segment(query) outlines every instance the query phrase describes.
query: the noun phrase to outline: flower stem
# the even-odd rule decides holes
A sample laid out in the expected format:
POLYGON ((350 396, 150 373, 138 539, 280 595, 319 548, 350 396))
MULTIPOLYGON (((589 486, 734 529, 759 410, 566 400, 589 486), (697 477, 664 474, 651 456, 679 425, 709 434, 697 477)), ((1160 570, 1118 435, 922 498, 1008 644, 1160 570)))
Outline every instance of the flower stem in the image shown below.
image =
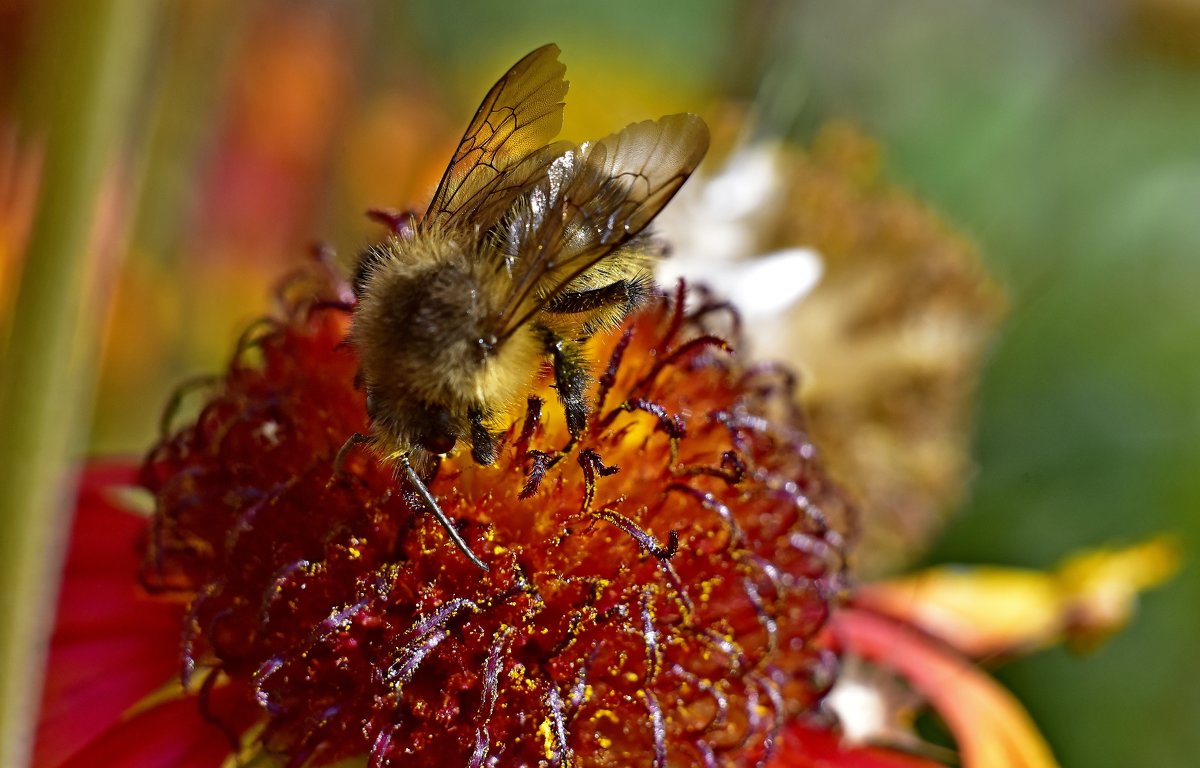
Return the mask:
POLYGON ((48 2, 40 8, 40 55, 30 72, 29 89, 41 100, 46 156, 45 173, 0 377, 0 585, 0 765, 27 764, 32 726, 37 713, 46 642, 53 617, 63 539, 69 527, 69 503, 75 486, 71 466, 88 422, 95 351, 100 339, 102 304, 94 296, 96 224, 102 187, 115 162, 145 70, 146 56, 161 4, 126 0, 103 0, 89 3, 48 2))

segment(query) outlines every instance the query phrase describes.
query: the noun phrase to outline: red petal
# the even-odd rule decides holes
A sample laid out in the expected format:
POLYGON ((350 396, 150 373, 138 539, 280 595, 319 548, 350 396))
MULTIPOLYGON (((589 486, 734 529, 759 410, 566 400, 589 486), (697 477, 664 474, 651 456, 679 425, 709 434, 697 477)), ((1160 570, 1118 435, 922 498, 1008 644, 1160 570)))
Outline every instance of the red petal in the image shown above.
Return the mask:
POLYGON ((96 637, 100 634, 136 634, 142 636, 152 636, 156 643, 169 634, 174 636, 175 642, 168 641, 166 645, 175 650, 181 630, 182 604, 155 599, 146 594, 137 584, 135 575, 124 570, 126 564, 113 564, 114 573, 87 578, 69 571, 62 582, 52 642, 61 643, 96 637))
POLYGON ((793 723, 783 733, 779 749, 771 761, 767 764, 767 768, 942 768, 941 764, 907 754, 873 747, 853 747, 844 745, 836 733, 800 723, 793 723))
POLYGON ((179 665, 178 652, 183 606, 151 598, 137 586, 136 575, 140 563, 139 542, 146 528, 146 519, 120 507, 115 490, 136 484, 136 464, 92 464, 83 473, 49 655, 41 712, 35 743, 34 766, 58 766, 117 723, 128 709, 175 678, 179 665))
POLYGON ((231 745, 218 729, 202 719, 194 696, 169 701, 141 712, 109 728, 62 764, 61 768, 203 768, 218 768, 231 752, 231 745))

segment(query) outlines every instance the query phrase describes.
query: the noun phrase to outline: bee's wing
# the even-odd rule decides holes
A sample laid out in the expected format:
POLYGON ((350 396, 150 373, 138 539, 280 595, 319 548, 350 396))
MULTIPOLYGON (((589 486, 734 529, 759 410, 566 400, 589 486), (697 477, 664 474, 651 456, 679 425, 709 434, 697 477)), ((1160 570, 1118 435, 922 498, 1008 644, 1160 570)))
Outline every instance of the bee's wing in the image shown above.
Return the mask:
POLYGON ((563 152, 562 146, 551 152, 546 147, 562 128, 564 99, 568 83, 564 80, 565 66, 558 61, 559 48, 551 43, 531 52, 514 65, 489 91, 468 127, 436 191, 422 224, 423 228, 454 224, 478 223, 490 227, 485 211, 498 215, 544 168, 549 159, 563 152))
POLYGON ((673 196, 703 158, 710 138, 704 121, 692 114, 677 114, 629 125, 623 130, 560 157, 548 166, 546 182, 529 190, 527 204, 519 215, 514 217, 506 232, 506 261, 512 265, 513 291, 498 319, 497 338, 506 338, 573 280, 640 233, 673 196))

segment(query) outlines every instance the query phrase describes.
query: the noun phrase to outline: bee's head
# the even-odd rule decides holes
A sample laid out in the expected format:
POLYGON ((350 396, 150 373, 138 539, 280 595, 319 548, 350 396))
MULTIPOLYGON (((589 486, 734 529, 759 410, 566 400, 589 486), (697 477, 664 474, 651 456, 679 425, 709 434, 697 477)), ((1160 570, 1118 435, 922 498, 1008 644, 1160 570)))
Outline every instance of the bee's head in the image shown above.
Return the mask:
POLYGON ((381 432, 392 448, 404 451, 421 449, 435 455, 445 454, 452 450, 464 432, 446 406, 409 400, 397 402, 382 399, 373 392, 368 392, 366 400, 367 412, 377 430, 381 432))
POLYGON ((421 240, 406 243, 389 242, 387 250, 378 255, 370 270, 361 275, 357 308, 354 317, 353 339, 368 383, 376 384, 379 397, 387 396, 389 390, 403 390, 419 399, 436 403, 445 397, 437 393, 447 382, 480 365, 479 345, 487 310, 480 301, 479 277, 454 243, 433 243, 421 240))
POLYGON ((421 449, 437 455, 451 450, 459 440, 469 439, 474 446, 472 412, 492 425, 492 420, 519 400, 538 371, 544 349, 530 326, 504 339, 496 338, 495 317, 512 287, 496 280, 505 277, 477 255, 465 254, 456 242, 418 236, 411 241, 389 241, 389 249, 365 276, 353 321, 352 340, 358 355, 363 382, 371 395, 369 410, 375 435, 386 438, 391 450, 421 449))
POLYGON ((431 242, 421 239, 400 243, 394 240, 363 279, 351 333, 368 393, 368 412, 377 436, 386 437, 392 450, 421 450, 443 455, 469 434, 468 410, 480 402, 478 382, 491 356, 486 346, 493 343, 486 331, 491 310, 482 299, 479 272, 453 242, 431 242))

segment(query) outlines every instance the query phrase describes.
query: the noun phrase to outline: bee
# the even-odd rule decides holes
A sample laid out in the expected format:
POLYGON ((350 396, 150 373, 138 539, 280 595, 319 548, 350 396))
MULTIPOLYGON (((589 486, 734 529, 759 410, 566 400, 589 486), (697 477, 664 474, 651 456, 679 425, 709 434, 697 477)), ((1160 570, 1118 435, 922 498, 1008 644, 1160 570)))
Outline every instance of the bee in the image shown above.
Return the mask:
POLYGON ((557 45, 537 48, 515 64, 488 92, 458 146, 424 216, 359 256, 352 277, 356 297, 349 339, 358 352, 370 432, 349 439, 338 458, 356 443, 366 443, 405 476, 463 554, 484 571, 488 568, 469 548, 423 481, 438 458, 464 442, 479 465, 491 464, 498 455, 498 434, 515 403, 523 402, 544 362, 549 361, 572 441, 584 430, 588 414, 587 392, 590 374, 582 346, 591 335, 617 326, 650 292, 652 265, 662 252, 644 230, 697 166, 708 148, 708 129, 700 118, 686 113, 635 123, 607 137, 578 145, 554 140, 562 126, 566 83, 557 45))

